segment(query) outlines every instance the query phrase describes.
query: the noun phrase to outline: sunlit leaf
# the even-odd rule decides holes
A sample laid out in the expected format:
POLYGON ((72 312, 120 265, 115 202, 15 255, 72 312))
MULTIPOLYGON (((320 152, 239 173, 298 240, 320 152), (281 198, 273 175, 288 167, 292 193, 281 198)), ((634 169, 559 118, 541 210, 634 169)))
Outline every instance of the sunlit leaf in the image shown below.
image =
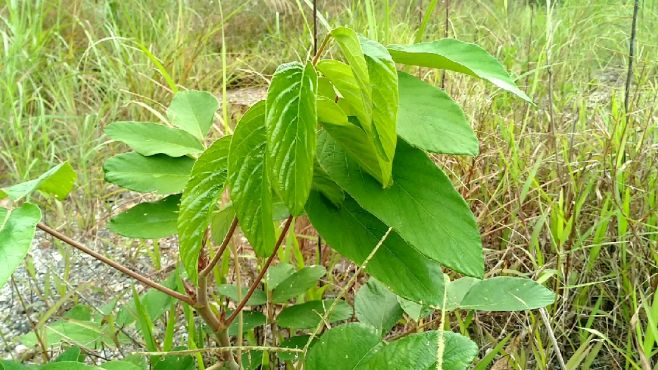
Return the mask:
POLYGON ((72 167, 67 161, 52 168, 35 179, 8 187, 0 189, 0 199, 8 197, 14 201, 20 200, 36 190, 54 196, 58 199, 65 199, 72 189, 77 176, 72 167))
POLYGON ((316 104, 317 76, 313 66, 309 63, 305 66, 299 63, 293 62, 279 66, 273 77, 268 91, 267 100, 266 123, 268 134, 267 148, 268 152, 267 165, 273 187, 293 215, 299 215, 302 211, 311 188, 313 173, 313 166, 316 144, 316 127, 317 119, 316 104))
POLYGON ((130 190, 145 193, 154 192, 160 194, 172 194, 182 192, 191 170, 194 164, 194 160, 187 157, 174 158, 162 154, 146 157, 134 152, 130 152, 115 156, 107 160, 104 165, 105 177, 106 181, 110 182, 130 190))
POLYGON ((175 128, 171 128, 160 124, 139 122, 115 122, 108 125, 104 131, 106 135, 113 139, 124 143, 139 154, 146 156, 150 156, 156 154, 164 154, 173 157, 178 157, 193 154, 200 154, 204 149, 202 143, 193 135, 183 130, 175 128))
POLYGON ((0 264, 2 267, 0 270, 0 288, 6 283, 15 269, 21 265, 31 246, 35 234, 36 226, 41 218, 41 211, 35 205, 28 203, 24 203, 21 207, 11 210, 0 207, 0 264))
POLYGON ((218 101, 212 94, 202 91, 187 91, 177 93, 174 97, 167 111, 167 115, 172 124, 188 132, 198 139, 203 140, 212 125, 214 113, 218 108, 218 101))
POLYGON ((176 234, 177 230, 178 207, 180 199, 180 194, 175 194, 159 200, 155 202, 149 202, 141 203, 119 214, 111 219, 108 227, 111 231, 126 237, 149 239, 157 239, 167 237, 176 234))

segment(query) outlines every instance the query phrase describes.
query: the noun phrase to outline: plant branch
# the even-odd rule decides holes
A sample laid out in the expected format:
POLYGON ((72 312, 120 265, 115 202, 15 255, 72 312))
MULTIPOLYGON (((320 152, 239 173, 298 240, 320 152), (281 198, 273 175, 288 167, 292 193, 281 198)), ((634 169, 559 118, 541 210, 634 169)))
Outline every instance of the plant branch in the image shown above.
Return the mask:
POLYGON ((330 35, 326 35, 322 43, 315 54, 312 60, 312 64, 315 66, 318 62, 320 57, 324 51, 331 37, 330 35))
POLYGON ((117 262, 94 251, 54 229, 40 222, 37 227, 52 236, 92 257, 140 282, 145 285, 160 291, 176 299, 194 306, 195 302, 191 297, 187 296, 162 285, 136 272, 117 262))
POLYGON ((199 274, 199 279, 204 278, 211 272, 214 267, 220 260, 234 233, 237 227, 238 223, 237 218, 234 218, 228 231, 225 237, 216 254, 210 262, 199 274))
POLYGON ((235 318, 244 307, 252 295, 268 269, 273 260, 276 255, 279 248, 283 242, 293 220, 293 215, 289 216, 279 237, 272 253, 261 270, 258 275, 252 283, 246 295, 242 299, 236 308, 225 322, 224 325, 229 326, 235 318))

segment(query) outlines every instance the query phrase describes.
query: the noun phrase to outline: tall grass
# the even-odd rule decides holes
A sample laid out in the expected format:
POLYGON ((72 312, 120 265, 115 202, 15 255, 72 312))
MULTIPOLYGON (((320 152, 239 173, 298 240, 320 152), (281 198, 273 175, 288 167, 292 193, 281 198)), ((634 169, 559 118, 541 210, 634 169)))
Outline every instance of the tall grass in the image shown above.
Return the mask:
MULTIPOLYGON (((480 157, 455 160, 437 156, 475 211, 483 235, 490 274, 518 274, 538 279, 559 292, 559 300, 548 309, 551 325, 569 369, 607 368, 650 369, 658 357, 658 189, 658 129, 657 125, 658 1, 644 0, 638 21, 636 60, 628 113, 623 106, 632 2, 561 0, 548 10, 544 1, 477 0, 451 2, 449 30, 455 38, 478 43, 501 60, 537 104, 535 108, 477 81, 448 72, 444 87, 463 106, 482 143, 480 157)), ((223 87, 265 86, 275 66, 284 61, 305 57, 312 46, 306 20, 312 16, 308 1, 253 1, 224 0, 220 5, 206 1, 6 1, 0 8, 0 126, 0 184, 26 179, 60 160, 71 160, 80 176, 73 206, 59 207, 59 216, 75 214, 80 230, 94 229, 96 220, 107 216, 102 203, 109 188, 103 183, 99 164, 116 149, 103 143, 102 126, 115 120, 160 120, 173 89, 204 89, 220 95, 223 87)), ((555 353, 549 341, 547 328, 538 315, 527 313, 510 318, 484 314, 449 315, 449 324, 475 339, 483 348, 480 369, 495 363, 503 369, 556 369, 555 353)), ((443 1, 318 1, 321 17, 331 25, 348 25, 383 42, 409 42, 441 38, 445 31, 443 1)), ((412 70, 438 86, 441 74, 424 68, 412 70)), ((215 127, 219 133, 232 111, 226 106, 215 127)))

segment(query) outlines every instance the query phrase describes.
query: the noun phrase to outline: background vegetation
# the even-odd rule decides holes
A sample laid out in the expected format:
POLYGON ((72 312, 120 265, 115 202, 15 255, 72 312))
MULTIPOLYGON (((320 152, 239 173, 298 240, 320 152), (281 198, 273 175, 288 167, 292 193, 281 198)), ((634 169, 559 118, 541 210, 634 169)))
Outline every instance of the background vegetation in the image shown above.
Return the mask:
MULTIPOLYGON (((483 236, 489 275, 512 274, 536 278, 559 293, 558 301, 548 309, 550 326, 570 367, 652 369, 658 347, 658 163, 658 32, 658 0, 640 1, 634 65, 627 110, 624 102, 633 1, 561 1, 549 8, 546 1, 498 0, 451 1, 446 29, 445 4, 440 2, 420 33, 430 1, 319 0, 319 33, 322 37, 330 26, 347 25, 385 44, 452 37, 480 44, 518 77, 517 83, 536 103, 535 108, 483 84, 424 68, 408 70, 446 89, 465 109, 482 143, 479 157, 459 160, 437 156, 475 212, 483 236)), ((60 161, 69 160, 79 174, 76 193, 66 202, 51 201, 46 220, 85 240, 115 251, 131 247, 124 240, 108 236, 104 229, 111 213, 134 202, 134 194, 119 194, 102 180, 102 161, 123 149, 102 135, 103 126, 116 120, 159 121, 172 96, 172 88, 208 90, 217 94, 226 107, 216 118, 214 137, 221 136, 267 84, 275 66, 285 61, 305 58, 312 44, 310 1, 260 0, 189 1, 83 0, 0 1, 0 185, 28 180, 60 161)), ((497 369, 553 368, 556 352, 548 339, 548 329, 536 312, 511 315, 480 314, 453 318, 451 326, 474 339, 482 349, 482 358, 493 350, 497 369)), ((66 302, 90 287, 72 288, 40 297, 49 308, 66 296, 66 302)), ((296 228, 305 258, 317 258, 313 241, 300 226, 296 228)), ((335 270, 330 282, 340 289, 342 274, 335 270)), ((128 253, 146 254, 144 247, 128 253)))

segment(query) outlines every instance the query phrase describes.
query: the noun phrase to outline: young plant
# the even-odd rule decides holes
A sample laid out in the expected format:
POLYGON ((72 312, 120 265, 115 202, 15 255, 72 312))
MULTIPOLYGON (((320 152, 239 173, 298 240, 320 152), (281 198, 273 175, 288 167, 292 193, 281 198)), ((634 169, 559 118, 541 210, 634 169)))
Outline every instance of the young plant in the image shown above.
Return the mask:
POLYGON ((233 133, 218 140, 204 150, 203 139, 211 126, 217 103, 207 92, 177 93, 167 114, 173 127, 144 123, 115 123, 107 127, 107 134, 131 147, 135 152, 116 156, 105 163, 106 179, 130 190, 167 196, 154 203, 143 203, 112 219, 110 229, 126 236, 153 239, 178 234, 181 267, 166 287, 141 276, 136 279, 155 289, 135 298, 131 308, 150 352, 172 349, 171 338, 162 347, 152 335, 152 315, 160 316, 172 306, 146 302, 146 294, 181 301, 187 317, 191 306, 206 324, 199 334, 191 319, 188 348, 203 345, 207 331, 223 349, 219 353, 224 366, 230 369, 282 362, 304 369, 428 369, 466 369, 478 352, 477 345, 465 336, 447 331, 447 314, 453 310, 514 311, 536 309, 553 303, 554 294, 531 279, 503 276, 484 279, 484 257, 475 217, 443 171, 429 158, 428 153, 477 156, 479 144, 461 108, 443 91, 395 68, 397 64, 445 69, 481 78, 530 102, 498 62, 478 46, 450 39, 410 45, 383 45, 360 36, 348 28, 336 28, 325 39, 311 61, 282 64, 274 74, 266 99, 252 106, 239 121, 233 133), (321 266, 306 266, 298 270, 285 262, 272 265, 297 217, 306 217, 325 242, 359 267, 337 295, 322 300, 324 289, 315 288, 327 271, 321 266), (259 269, 250 285, 226 284, 230 241, 239 228, 255 254, 259 269), (391 336, 390 331, 405 314, 414 320, 440 310, 439 330, 391 336), (372 277, 355 295, 356 322, 333 325, 353 318, 354 311, 344 298, 363 271, 372 277), (343 60, 321 59, 332 43, 340 50, 343 60), (271 335, 256 335, 255 328, 271 323, 271 335), (464 276, 450 281, 444 267, 464 276), (283 206, 285 222, 279 229, 283 206), (287 338, 279 329, 288 329, 287 338))

